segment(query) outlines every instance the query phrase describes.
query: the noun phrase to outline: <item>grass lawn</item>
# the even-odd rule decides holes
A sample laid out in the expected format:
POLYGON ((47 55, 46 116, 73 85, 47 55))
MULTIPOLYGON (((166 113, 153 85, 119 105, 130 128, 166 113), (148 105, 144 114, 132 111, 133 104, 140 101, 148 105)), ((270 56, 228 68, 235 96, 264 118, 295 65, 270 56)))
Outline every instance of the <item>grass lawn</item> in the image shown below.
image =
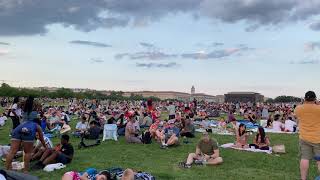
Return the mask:
MULTIPOLYGON (((280 135, 270 134, 271 144, 285 144, 287 150, 287 154, 279 156, 256 153, 252 153, 221 149, 221 154, 224 160, 222 165, 215 167, 194 167, 191 169, 181 169, 177 166, 178 162, 185 160, 189 152, 194 152, 196 144, 200 136, 198 133, 197 138, 190 140, 193 142, 187 145, 183 144, 178 147, 166 150, 160 149, 158 144, 154 143, 150 145, 140 145, 126 144, 122 136, 119 142, 108 141, 103 143, 99 146, 87 149, 78 150, 77 145, 80 139, 72 138, 71 141, 75 148, 75 154, 74 159, 71 164, 64 169, 49 173, 42 171, 32 171, 31 174, 39 176, 41 180, 49 179, 52 180, 58 180, 66 172, 72 170, 82 171, 89 167, 94 167, 101 170, 110 167, 120 167, 125 168, 129 167, 136 170, 140 170, 152 173, 158 179, 168 180, 171 179, 191 180, 204 179, 234 179, 239 180, 244 179, 286 179, 290 180, 299 179, 298 136, 296 135, 280 135)), ((0 144, 9 144, 9 139, 8 135, 11 124, 10 120, 5 127, 0 130, 0 144)), ((221 144, 234 141, 234 137, 230 136, 224 136, 212 135, 221 144)), ((316 175, 316 167, 314 163, 311 166, 310 177, 314 178, 316 175)), ((56 138, 52 140, 55 144, 60 141, 56 138)), ((72 123, 74 125, 76 123, 74 119, 72 123)), ((3 167, 3 163, 0 163, 0 167, 3 167)))

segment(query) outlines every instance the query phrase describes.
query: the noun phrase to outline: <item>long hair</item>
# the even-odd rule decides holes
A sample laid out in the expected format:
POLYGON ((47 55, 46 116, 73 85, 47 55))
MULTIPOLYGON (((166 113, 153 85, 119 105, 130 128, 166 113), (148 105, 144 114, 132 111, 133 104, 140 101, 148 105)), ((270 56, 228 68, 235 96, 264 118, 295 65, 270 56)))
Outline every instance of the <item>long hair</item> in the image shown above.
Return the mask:
POLYGON ((25 103, 24 108, 23 110, 25 110, 23 111, 29 115, 33 110, 33 104, 34 98, 32 97, 28 97, 25 103))
POLYGON ((238 131, 239 136, 241 136, 245 134, 246 128, 245 124, 241 123, 239 126, 238 131), (243 127, 244 127, 244 131, 242 133, 240 129, 242 127, 243 127))
POLYGON ((260 133, 256 135, 256 141, 257 143, 260 135, 260 141, 261 143, 265 143, 265 132, 263 127, 259 126, 258 131, 260 133))

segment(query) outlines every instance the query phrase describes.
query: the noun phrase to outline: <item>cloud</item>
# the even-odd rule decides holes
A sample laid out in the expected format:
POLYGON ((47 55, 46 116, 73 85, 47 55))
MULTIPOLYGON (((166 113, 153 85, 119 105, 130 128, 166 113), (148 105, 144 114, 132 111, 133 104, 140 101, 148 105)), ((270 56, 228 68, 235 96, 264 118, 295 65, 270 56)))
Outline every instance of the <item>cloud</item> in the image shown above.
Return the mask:
POLYGON ((304 47, 305 51, 308 52, 313 51, 317 49, 320 49, 320 42, 309 42, 305 44, 304 47))
POLYGON ((174 62, 170 62, 172 63, 167 63, 163 64, 159 63, 136 63, 137 68, 138 67, 147 68, 170 68, 177 67, 180 65, 174 62))
POLYGON ((103 63, 105 61, 99 58, 93 58, 89 61, 91 61, 91 63, 103 63))
POLYGON ((185 53, 181 55, 182 58, 193 59, 218 59, 231 56, 231 55, 240 54, 246 51, 250 51, 255 49, 254 48, 250 48, 246 46, 241 46, 243 47, 235 48, 231 48, 219 50, 212 51, 208 53, 204 51, 201 51, 193 53, 185 53))
POLYGON ((299 61, 295 61, 297 62, 292 61, 291 64, 295 64, 306 65, 311 64, 312 65, 319 64, 320 62, 319 60, 303 60, 299 61))
POLYGON ((86 45, 95 47, 99 47, 103 48, 108 47, 113 47, 110 45, 98 42, 86 41, 76 40, 74 41, 70 41, 69 43, 73 44, 86 45))
POLYGON ((178 56, 175 54, 169 54, 158 51, 153 51, 155 52, 150 51, 146 51, 146 52, 127 53, 116 54, 115 57, 115 59, 122 59, 126 57, 132 60, 146 59, 149 60, 160 60, 174 58, 178 56))
POLYGON ((3 56, 9 54, 9 50, 4 49, 0 49, 0 56, 3 56))
POLYGON ((0 45, 4 45, 9 46, 10 44, 11 43, 1 42, 0 41, 0 45))
POLYGON ((213 43, 212 44, 213 47, 223 46, 224 44, 225 43, 215 42, 213 43))
POLYGON ((155 45, 150 43, 140 42, 140 45, 147 48, 154 48, 155 46, 155 45))
MULTIPOLYGON (((60 24, 66 27, 72 27, 75 29, 86 32, 102 28, 124 27, 129 25, 138 26, 146 26, 151 23, 156 22, 169 15, 174 15, 183 13, 190 14, 192 19, 208 18, 214 20, 226 23, 245 22, 248 26, 246 31, 252 31, 262 26, 273 26, 307 20, 311 18, 320 15, 320 1, 314 0, 216 0, 158 0, 156 1, 148 0, 78 0, 74 1, 58 0, 0 0, 0 35, 27 35, 44 34, 48 31, 47 26, 54 24, 60 24)), ((314 30, 320 30, 320 22, 316 22, 309 26, 314 30)))
POLYGON ((319 31, 320 29, 320 21, 315 22, 311 23, 309 27, 311 27, 309 28, 315 31, 319 31))

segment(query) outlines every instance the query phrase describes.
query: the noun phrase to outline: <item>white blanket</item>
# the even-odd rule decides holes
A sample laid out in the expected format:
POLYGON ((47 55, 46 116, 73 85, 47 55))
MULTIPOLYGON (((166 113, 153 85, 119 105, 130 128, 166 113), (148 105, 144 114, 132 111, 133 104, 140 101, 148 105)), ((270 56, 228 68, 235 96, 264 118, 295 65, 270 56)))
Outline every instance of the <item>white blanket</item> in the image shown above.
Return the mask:
MULTIPOLYGON (((275 129, 264 128, 266 134, 267 133, 271 133, 286 134, 297 134, 297 132, 291 132, 277 131, 273 130, 275 129)), ((253 132, 257 132, 258 129, 252 129, 253 132)))
POLYGON ((234 143, 226 143, 228 144, 224 144, 219 147, 225 148, 229 148, 237 150, 252 152, 260 152, 270 154, 272 154, 272 150, 271 146, 269 150, 263 150, 251 148, 239 148, 233 147, 234 145, 234 143))

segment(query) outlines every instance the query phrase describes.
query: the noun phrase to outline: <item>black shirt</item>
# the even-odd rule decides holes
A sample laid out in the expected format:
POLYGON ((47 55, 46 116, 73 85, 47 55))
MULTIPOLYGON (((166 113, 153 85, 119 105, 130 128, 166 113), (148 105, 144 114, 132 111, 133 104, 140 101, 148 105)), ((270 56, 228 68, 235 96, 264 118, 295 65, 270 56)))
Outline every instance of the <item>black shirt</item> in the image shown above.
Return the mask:
MULTIPOLYGON (((71 156, 72 157, 74 153, 74 151, 73 146, 69 143, 67 144, 62 145, 61 150, 62 153, 68 156, 71 156)), ((72 159, 71 157, 70 160, 72 159)))

